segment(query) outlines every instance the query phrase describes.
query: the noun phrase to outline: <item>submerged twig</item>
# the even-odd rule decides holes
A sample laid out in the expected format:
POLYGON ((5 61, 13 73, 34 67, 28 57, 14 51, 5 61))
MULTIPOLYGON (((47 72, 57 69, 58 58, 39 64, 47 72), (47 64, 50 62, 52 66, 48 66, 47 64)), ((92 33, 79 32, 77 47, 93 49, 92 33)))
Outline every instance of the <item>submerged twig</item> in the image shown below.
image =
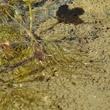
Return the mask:
POLYGON ((25 61, 22 61, 16 64, 5 69, 2 69, 0 72, 1 73, 3 73, 14 69, 20 66, 22 66, 35 59, 37 59, 41 61, 45 60, 44 59, 44 57, 46 54, 39 50, 40 46, 38 43, 35 45, 35 49, 34 56, 24 60, 25 61))
POLYGON ((20 66, 22 66, 30 61, 34 60, 35 59, 34 55, 33 57, 31 57, 27 59, 26 59, 23 61, 16 64, 5 69, 2 69, 0 72, 1 73, 9 71, 14 69, 20 66))

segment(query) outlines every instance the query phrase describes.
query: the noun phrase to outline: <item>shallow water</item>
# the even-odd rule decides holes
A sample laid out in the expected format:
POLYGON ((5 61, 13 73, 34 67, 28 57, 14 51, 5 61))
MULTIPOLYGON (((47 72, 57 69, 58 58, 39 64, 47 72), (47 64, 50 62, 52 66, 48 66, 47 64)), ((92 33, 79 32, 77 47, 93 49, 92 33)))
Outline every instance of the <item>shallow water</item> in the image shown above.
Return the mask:
MULTIPOLYGON (((35 52, 35 42, 31 41, 27 33, 21 29, 21 27, 7 16, 0 18, 1 22, 0 27, 0 85, 0 110, 51 110, 82 110, 80 109, 89 110, 105 110, 109 109, 110 93, 110 89, 109 85, 110 81, 110 75, 109 71, 110 61, 109 57, 110 53, 109 45, 110 17, 110 2, 103 0, 76 0, 72 1, 62 0, 58 2, 57 0, 53 1, 45 0, 32 0, 33 12, 34 15, 33 32, 36 38, 40 45, 39 50, 44 53, 43 60, 39 60, 37 57, 32 60, 26 60, 34 56, 35 52), (64 13, 60 10, 60 16, 61 22, 56 15, 56 14, 61 7, 65 8, 65 2, 66 4, 66 11, 69 12, 68 17, 65 18, 64 13), (77 8, 83 9, 82 13, 78 11, 73 10, 77 8), (20 62, 20 66, 16 66, 19 64, 20 62), (73 22, 68 22, 71 20, 73 22), (5 46, 2 44, 6 44, 5 46), (77 24, 74 23, 77 22, 77 24)), ((21 4, 18 2, 19 5, 14 4, 19 8, 24 11, 25 15, 20 15, 24 18, 19 22, 27 28, 29 28, 29 16, 28 5, 25 3, 21 4)), ((8 12, 14 16, 14 10, 9 10, 8 12)))

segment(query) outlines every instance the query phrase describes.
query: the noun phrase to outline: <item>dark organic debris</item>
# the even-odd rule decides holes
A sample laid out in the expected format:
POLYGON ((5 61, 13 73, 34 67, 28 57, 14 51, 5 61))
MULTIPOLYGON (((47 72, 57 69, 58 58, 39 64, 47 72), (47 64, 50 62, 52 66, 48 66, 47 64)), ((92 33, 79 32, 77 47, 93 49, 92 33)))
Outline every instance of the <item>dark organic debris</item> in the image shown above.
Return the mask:
POLYGON ((68 8, 68 5, 61 5, 63 6, 59 7, 58 11, 56 13, 57 19, 59 22, 70 23, 74 23, 72 24, 77 25, 83 23, 84 21, 80 18, 78 17, 81 15, 85 12, 83 8, 82 10, 82 8, 78 7, 71 9, 68 8))

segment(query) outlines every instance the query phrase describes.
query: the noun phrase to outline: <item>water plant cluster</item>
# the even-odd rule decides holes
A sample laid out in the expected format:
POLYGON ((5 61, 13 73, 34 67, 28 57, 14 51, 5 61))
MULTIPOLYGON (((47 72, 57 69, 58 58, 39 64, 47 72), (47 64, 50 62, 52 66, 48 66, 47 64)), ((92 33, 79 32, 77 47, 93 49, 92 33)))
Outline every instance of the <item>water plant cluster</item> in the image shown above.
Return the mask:
MULTIPOLYGON (((4 15, 0 17, 0 80, 3 86, 3 87, 8 88, 10 87, 9 91, 5 91, 1 87, 0 92, 1 90, 0 99, 0 109, 3 110, 14 110, 25 109, 30 110, 34 110, 33 106, 37 107, 41 101, 43 105, 44 104, 41 95, 39 96, 42 92, 37 92, 33 93, 30 89, 28 90, 22 89, 18 87, 13 86, 25 82, 29 82, 31 83, 35 81, 45 81, 48 79, 52 79, 52 77, 56 77, 60 75, 64 75, 69 74, 67 75, 77 74, 76 69, 77 68, 81 68, 84 64, 83 60, 85 56, 82 52, 82 54, 78 53, 77 49, 74 45, 74 40, 69 41, 68 39, 66 40, 61 40, 59 41, 51 39, 53 38, 49 38, 46 40, 38 40, 38 36, 33 34, 33 20, 34 22, 32 10, 31 0, 21 0, 23 1, 15 0, 5 0, 0 2, 0 14, 4 15), (25 27, 25 23, 27 19, 27 16, 22 12, 26 9, 23 7, 28 7, 29 12, 28 10, 29 19, 30 23, 28 27, 25 27), (34 106, 30 104, 33 100, 33 102, 34 106), (7 104, 11 105, 9 106, 3 106, 7 104), (70 48, 74 46, 74 48, 70 48), (22 10, 18 9, 21 8, 22 10), (16 106, 19 105, 20 103, 20 106, 16 106), (76 51, 73 50, 76 49, 76 51)), ((43 93, 45 97, 46 95, 47 97, 48 93, 43 93)), ((57 34, 57 36, 59 35, 61 34, 57 34)))
MULTIPOLYGON (((5 13, 4 17, 8 19, 1 19, 0 30, 0 74, 7 74, 7 76, 1 79, 5 82, 10 82, 8 83, 24 81, 23 80, 29 75, 34 74, 37 76, 44 74, 50 75, 55 74, 53 70, 59 71, 61 73, 73 73, 74 69, 76 66, 81 67, 83 64, 83 54, 79 54, 74 44, 74 40, 69 41, 68 39, 66 40, 61 40, 57 42, 57 40, 51 40, 53 39, 48 37, 48 40, 37 40, 37 37, 40 37, 34 35, 32 30, 33 24, 33 15, 32 11, 31 2, 30 0, 25 0, 21 1, 28 6, 29 10, 30 25, 29 28, 24 26, 23 23, 23 19, 24 15, 22 15, 18 9, 16 4, 20 4, 22 2, 10 0, 4 4, 1 3, 0 9, 5 13), (16 17, 16 12, 20 18, 21 16, 21 21, 19 21, 16 17), (75 47, 76 51, 73 51, 75 47), (74 48, 70 48, 73 47, 74 45, 74 48)), ((58 38, 58 33, 57 36, 58 38)))

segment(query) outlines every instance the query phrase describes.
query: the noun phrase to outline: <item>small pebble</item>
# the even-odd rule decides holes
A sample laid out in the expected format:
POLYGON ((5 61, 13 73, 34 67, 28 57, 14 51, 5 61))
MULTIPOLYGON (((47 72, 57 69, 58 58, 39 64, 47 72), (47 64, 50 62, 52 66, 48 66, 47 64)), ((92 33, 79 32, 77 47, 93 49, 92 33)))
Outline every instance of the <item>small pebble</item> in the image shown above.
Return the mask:
POLYGON ((94 51, 91 49, 88 51, 91 53, 94 51))
POLYGON ((18 85, 21 87, 22 87, 22 84, 18 85))

